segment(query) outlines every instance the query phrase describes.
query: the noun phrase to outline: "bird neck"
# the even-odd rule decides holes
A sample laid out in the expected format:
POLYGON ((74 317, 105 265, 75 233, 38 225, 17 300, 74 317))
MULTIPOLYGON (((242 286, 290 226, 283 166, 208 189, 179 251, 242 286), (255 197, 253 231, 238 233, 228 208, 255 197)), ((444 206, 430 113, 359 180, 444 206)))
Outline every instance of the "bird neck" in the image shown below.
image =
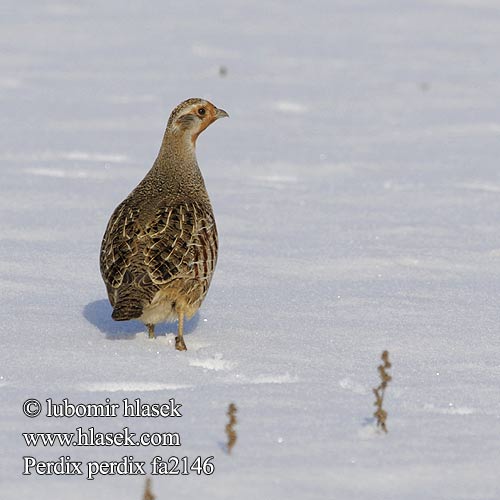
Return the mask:
POLYGON ((151 173, 156 178, 159 185, 165 186, 168 191, 178 193, 190 197, 194 195, 198 196, 206 192, 204 181, 196 159, 196 142, 188 131, 173 131, 167 129, 164 135, 161 147, 151 173))
POLYGON ((167 128, 164 135, 159 153, 158 158, 169 161, 173 159, 181 158, 185 161, 194 161, 196 164, 196 156, 195 151, 196 147, 196 143, 189 131, 185 130, 173 129, 167 128))

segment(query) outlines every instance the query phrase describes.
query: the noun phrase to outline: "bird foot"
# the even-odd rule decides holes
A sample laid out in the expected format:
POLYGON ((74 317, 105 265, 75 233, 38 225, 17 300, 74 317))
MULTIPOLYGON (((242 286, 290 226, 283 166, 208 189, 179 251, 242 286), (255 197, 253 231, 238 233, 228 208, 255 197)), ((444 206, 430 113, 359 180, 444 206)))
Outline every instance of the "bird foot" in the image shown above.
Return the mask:
POLYGON ((186 351, 187 349, 183 338, 182 337, 176 336, 175 339, 175 346, 176 350, 182 351, 186 351))

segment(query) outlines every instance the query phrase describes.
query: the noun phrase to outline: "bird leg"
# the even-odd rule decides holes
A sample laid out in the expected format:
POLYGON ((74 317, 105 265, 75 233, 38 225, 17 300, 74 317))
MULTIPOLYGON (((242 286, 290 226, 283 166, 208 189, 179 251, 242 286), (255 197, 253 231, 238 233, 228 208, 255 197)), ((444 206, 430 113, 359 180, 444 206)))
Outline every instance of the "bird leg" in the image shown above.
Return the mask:
POLYGON ((151 339, 155 338, 155 332, 154 334, 155 325, 153 324, 147 324, 148 332, 150 340, 151 339))
POLYGON ((182 351, 186 351, 187 349, 183 337, 183 332, 184 314, 182 311, 178 311, 178 335, 175 339, 175 346, 177 350, 182 351))

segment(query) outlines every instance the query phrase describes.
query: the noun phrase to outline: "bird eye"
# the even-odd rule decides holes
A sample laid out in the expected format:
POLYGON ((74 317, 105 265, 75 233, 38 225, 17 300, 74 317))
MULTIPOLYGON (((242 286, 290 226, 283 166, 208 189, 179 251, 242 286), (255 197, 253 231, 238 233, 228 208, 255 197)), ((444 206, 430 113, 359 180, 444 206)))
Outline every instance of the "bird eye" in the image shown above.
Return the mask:
POLYGON ((205 115, 206 111, 205 108, 201 107, 203 108, 199 108, 198 110, 198 114, 201 116, 205 115))

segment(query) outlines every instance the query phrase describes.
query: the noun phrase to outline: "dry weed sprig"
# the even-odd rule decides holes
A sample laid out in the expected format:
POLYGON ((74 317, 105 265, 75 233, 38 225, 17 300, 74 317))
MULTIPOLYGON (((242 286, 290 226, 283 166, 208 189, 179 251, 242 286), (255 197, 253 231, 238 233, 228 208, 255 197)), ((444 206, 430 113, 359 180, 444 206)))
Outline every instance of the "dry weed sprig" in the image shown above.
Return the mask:
POLYGON ((378 370, 381 381, 378 387, 373 389, 374 394, 376 399, 374 404, 378 409, 373 413, 377 420, 377 427, 380 427, 383 431, 387 433, 386 421, 388 415, 387 411, 383 408, 383 404, 386 387, 393 378, 386 372, 392 366, 389 360, 389 352, 384 350, 380 358, 384 363, 378 366, 378 370))
POLYGON ((155 500, 155 495, 153 495, 151 488, 151 480, 150 478, 146 478, 146 482, 145 489, 143 497, 143 500, 155 500))
POLYGON ((228 408, 227 415, 229 418, 229 423, 225 426, 225 430, 227 437, 227 453, 230 454, 236 442, 237 438, 237 434, 234 427, 237 422, 236 416, 237 408, 235 404, 231 403, 228 408))

